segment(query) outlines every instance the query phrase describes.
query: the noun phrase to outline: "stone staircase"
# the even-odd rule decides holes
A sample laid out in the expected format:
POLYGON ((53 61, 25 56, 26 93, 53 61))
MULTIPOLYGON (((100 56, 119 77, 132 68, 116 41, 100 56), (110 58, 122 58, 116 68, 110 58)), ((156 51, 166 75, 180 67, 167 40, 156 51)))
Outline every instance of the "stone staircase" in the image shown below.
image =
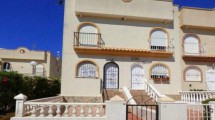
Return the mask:
POLYGON ((109 100, 116 95, 117 95, 125 100, 125 95, 124 97, 123 91, 116 89, 104 89, 102 94, 103 100, 104 101, 109 100))
POLYGON ((156 104, 155 100, 154 100, 149 96, 147 92, 144 91, 146 90, 130 90, 130 92, 133 97, 133 98, 137 104, 142 104, 155 105, 156 104))

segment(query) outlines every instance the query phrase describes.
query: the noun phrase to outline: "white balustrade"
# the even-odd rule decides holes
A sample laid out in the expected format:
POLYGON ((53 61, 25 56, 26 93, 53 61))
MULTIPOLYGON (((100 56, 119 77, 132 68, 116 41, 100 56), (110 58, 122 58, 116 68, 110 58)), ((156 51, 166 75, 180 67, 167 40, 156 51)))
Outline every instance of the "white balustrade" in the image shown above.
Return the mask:
POLYGON ((205 100, 210 98, 214 98, 215 96, 215 91, 184 91, 180 92, 181 96, 181 100, 185 102, 192 103, 200 103, 205 100))
POLYGON ((24 103, 25 107, 25 116, 34 117, 105 117, 105 112, 104 107, 105 109, 106 105, 105 103, 59 103, 41 102, 26 102, 24 103))
POLYGON ((145 90, 151 98, 152 98, 157 101, 158 99, 159 98, 166 97, 166 96, 157 91, 154 86, 150 84, 145 80, 145 90))

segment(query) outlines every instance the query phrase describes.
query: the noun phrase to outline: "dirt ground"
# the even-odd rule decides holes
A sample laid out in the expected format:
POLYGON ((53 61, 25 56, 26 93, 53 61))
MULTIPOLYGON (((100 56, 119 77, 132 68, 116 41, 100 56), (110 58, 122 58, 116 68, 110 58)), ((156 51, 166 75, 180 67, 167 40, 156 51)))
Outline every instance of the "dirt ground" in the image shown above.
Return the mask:
POLYGON ((8 113, 7 115, 2 117, 1 115, 0 120, 11 120, 9 119, 15 115, 15 113, 8 113))

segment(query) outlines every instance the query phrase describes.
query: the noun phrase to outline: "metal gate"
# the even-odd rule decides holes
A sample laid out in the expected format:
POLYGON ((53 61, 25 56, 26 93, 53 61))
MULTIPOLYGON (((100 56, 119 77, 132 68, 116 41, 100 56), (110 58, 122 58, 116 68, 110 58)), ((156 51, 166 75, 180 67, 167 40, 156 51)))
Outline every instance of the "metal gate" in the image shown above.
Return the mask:
MULTIPOLYGON (((158 120, 159 113, 158 112, 158 107, 157 103, 155 104, 147 104, 148 101, 153 100, 151 99, 147 100, 146 101, 146 102, 135 104, 127 104, 126 107, 126 120, 158 120)), ((130 101, 126 102, 129 103, 129 102, 130 101)))

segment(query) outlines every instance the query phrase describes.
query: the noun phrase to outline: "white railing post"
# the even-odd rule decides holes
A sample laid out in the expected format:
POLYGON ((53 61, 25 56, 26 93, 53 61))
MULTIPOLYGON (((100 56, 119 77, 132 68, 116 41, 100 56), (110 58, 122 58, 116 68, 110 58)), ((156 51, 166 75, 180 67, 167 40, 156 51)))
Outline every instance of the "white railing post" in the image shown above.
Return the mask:
POLYGON ((24 102, 25 102, 27 98, 28 97, 22 94, 20 94, 14 97, 15 101, 16 99, 16 104, 15 117, 24 117, 25 113, 24 110, 25 112, 24 102))

